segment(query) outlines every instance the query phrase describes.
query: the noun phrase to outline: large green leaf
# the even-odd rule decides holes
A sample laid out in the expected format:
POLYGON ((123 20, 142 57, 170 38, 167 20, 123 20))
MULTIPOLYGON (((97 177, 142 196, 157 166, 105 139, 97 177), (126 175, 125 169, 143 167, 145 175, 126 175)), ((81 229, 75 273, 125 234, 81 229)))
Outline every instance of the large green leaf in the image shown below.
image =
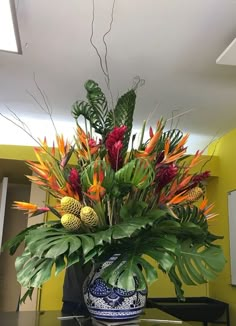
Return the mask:
POLYGON ((32 257, 26 249, 22 256, 18 257, 16 260, 16 265, 15 263, 17 274, 17 279, 19 283, 23 286, 27 288, 34 287, 39 287, 50 278, 51 272, 52 267, 55 261, 52 259, 47 259, 34 256, 32 257))
POLYGON ((50 279, 51 275, 51 271, 53 266, 55 262, 55 260, 51 259, 47 259, 43 261, 34 269, 32 274, 31 275, 31 279, 29 285, 29 286, 34 287, 39 287, 44 283, 50 279))
POLYGON ((105 243, 110 243, 116 239, 122 239, 132 237, 137 231, 152 225, 162 216, 166 213, 162 210, 155 210, 155 214, 139 217, 131 217, 123 222, 103 230, 93 233, 86 234, 72 233, 66 230, 62 226, 61 228, 50 226, 45 226, 34 229, 26 235, 26 248, 31 254, 40 258, 50 258, 55 259, 59 256, 64 255, 68 257, 74 253, 81 249, 83 253, 84 257, 92 250, 96 247, 104 244, 105 243))
POLYGON ((102 277, 109 283, 114 286, 117 284, 119 286, 129 290, 133 290, 138 287, 141 289, 145 284, 146 282, 150 283, 157 279, 157 266, 152 265, 147 261, 149 255, 157 264, 161 266, 164 271, 170 271, 175 262, 175 257, 178 247, 176 244, 176 238, 172 237, 162 239, 161 237, 154 239, 145 238, 143 235, 132 238, 132 246, 126 245, 128 240, 124 240, 124 242, 119 245, 115 244, 115 249, 117 253, 120 253, 119 258, 104 270, 102 277))
POLYGON ((41 257, 45 256, 47 258, 55 258, 67 252, 69 255, 81 248, 81 242, 80 238, 78 234, 74 234, 69 232, 63 228, 58 228, 58 229, 51 227, 43 227, 38 229, 34 230, 27 235, 26 240, 26 245, 29 251, 34 255, 41 257))
POLYGON ((199 244, 195 244, 195 245, 188 241, 186 241, 182 244, 180 254, 176 258, 176 269, 178 270, 180 277, 184 283, 189 285, 193 285, 206 282, 214 279, 217 275, 223 268, 225 264, 225 258, 222 250, 220 247, 214 246, 205 247, 199 244))
POLYGON ((104 271, 103 277, 112 285, 131 290, 136 287, 143 288, 146 282, 151 283, 157 278, 157 271, 158 267, 169 275, 170 280, 174 283, 177 295, 182 296, 181 282, 188 284, 200 284, 214 278, 223 268, 225 261, 221 248, 215 245, 205 246, 194 241, 194 235, 192 240, 184 241, 186 234, 191 238, 193 230, 201 230, 200 225, 189 222, 185 219, 181 220, 174 219, 164 210, 153 209, 147 214, 144 209, 141 215, 126 217, 121 223, 95 233, 83 234, 69 232, 57 225, 40 226, 36 229, 29 230, 26 239, 26 246, 23 255, 17 258, 16 262, 17 278, 20 283, 27 288, 34 287, 39 287, 50 278, 52 268, 55 263, 56 275, 66 268, 78 262, 86 263, 94 259, 103 259, 116 253, 120 254, 119 258, 104 271), (156 266, 151 265, 148 261, 149 257, 155 262, 156 266))
POLYGON ((66 263, 63 256, 58 256, 55 261, 55 274, 56 276, 62 271, 66 268, 66 263))
POLYGON ((45 223, 37 223, 39 224, 35 224, 25 229, 18 234, 13 238, 5 242, 1 249, 1 251, 5 250, 9 250, 10 255, 13 255, 16 251, 19 246, 25 239, 28 233, 34 229, 36 229, 40 226, 44 224, 45 223))
POLYGON ((61 237, 54 240, 51 246, 45 255, 46 258, 52 258, 56 259, 59 256, 65 253, 69 248, 70 241, 69 239, 64 237, 61 237))
POLYGON ((136 254, 126 260, 123 259, 123 255, 119 256, 111 265, 104 269, 102 275, 103 279, 109 283, 110 285, 125 289, 129 291, 140 289, 144 289, 146 286, 146 282, 145 278, 143 274, 140 270, 140 265, 138 265, 140 262, 139 258, 136 254))
POLYGON ((148 160, 140 158, 138 158, 131 161, 115 173, 115 178, 118 184, 130 184, 134 186, 139 189, 144 189, 148 187, 153 182, 155 175, 154 170, 151 164, 148 160))
POLYGON ((144 213, 147 207, 148 206, 146 202, 142 201, 136 202, 138 201, 133 200, 129 200, 128 203, 123 205, 120 210, 120 218, 124 219, 122 220, 130 219, 130 217, 141 217, 144 213))
POLYGON ((105 123, 111 131, 115 126, 121 127, 119 126, 126 126, 127 128, 126 133, 125 133, 123 142, 123 147, 121 152, 123 157, 126 154, 128 147, 131 134, 133 122, 133 115, 135 107, 136 98, 136 94, 134 89, 131 89, 119 98, 115 107, 114 111, 110 111, 108 115, 105 123))
POLYGON ((156 268, 152 265, 145 259, 141 257, 138 257, 138 263, 140 267, 141 265, 143 269, 145 274, 145 278, 147 283, 150 284, 157 280, 158 276, 156 268))
POLYGON ((31 301, 32 299, 32 297, 34 289, 35 288, 31 287, 27 289, 27 290, 21 298, 20 297, 19 304, 25 303, 25 302, 28 297, 31 301))
POLYGON ((107 101, 104 94, 97 83, 89 79, 85 84, 85 88, 87 92, 87 96, 88 102, 84 101, 76 101, 72 108, 72 113, 75 119, 78 119, 81 115, 90 122, 91 126, 95 129, 96 132, 104 136, 106 135, 107 131, 105 122, 108 111, 107 101))

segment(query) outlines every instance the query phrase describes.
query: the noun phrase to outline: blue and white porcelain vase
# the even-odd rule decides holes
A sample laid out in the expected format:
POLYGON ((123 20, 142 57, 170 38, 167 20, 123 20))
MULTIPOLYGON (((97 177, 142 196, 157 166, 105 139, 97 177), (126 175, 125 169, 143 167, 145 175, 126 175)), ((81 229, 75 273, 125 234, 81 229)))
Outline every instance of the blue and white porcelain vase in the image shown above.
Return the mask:
POLYGON ((107 320, 125 320, 138 318, 146 304, 147 292, 147 288, 137 291, 126 291, 122 289, 116 287, 112 287, 105 282, 101 277, 102 272, 104 268, 108 266, 116 259, 117 259, 117 255, 113 255, 109 260, 102 264, 95 271, 92 271, 84 284, 84 300, 90 314, 93 318, 107 320))

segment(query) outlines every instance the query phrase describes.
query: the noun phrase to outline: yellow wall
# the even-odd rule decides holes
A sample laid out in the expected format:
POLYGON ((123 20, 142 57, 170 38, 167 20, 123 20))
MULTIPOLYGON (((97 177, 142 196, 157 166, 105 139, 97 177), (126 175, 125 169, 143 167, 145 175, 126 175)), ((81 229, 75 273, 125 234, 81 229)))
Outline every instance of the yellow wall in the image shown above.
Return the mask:
POLYGON ((35 160, 35 157, 34 152, 31 146, 24 146, 6 145, 0 145, 0 158, 6 159, 23 160, 35 160))
MULTIPOLYGON (((57 310, 61 309, 62 301, 62 288, 64 276, 63 272, 56 277, 54 277, 52 272, 52 278, 48 282, 44 284, 40 292, 41 292, 39 306, 39 310, 57 310)), ((25 146, 10 146, 0 145, 0 158, 14 159, 23 160, 34 160, 35 158, 34 153, 31 147, 25 146)), ((168 278, 159 271, 159 279, 155 283, 150 286, 149 291, 149 297, 162 297, 175 296, 174 289, 168 278)), ((184 287, 186 296, 208 296, 208 284, 203 285, 194 287, 184 287)), ((219 162, 217 157, 208 157, 206 156, 201 164, 207 163, 206 164, 203 169, 208 169, 212 171, 212 175, 216 176, 218 172, 218 166, 219 162)))
POLYGON ((215 151, 214 155, 219 156, 219 166, 218 170, 219 178, 212 180, 209 184, 209 199, 215 203, 215 211, 219 213, 219 215, 215 220, 211 222, 211 230, 216 233, 224 235, 224 240, 220 242, 223 246, 225 255, 228 262, 227 263, 224 270, 214 282, 210 283, 209 292, 210 297, 230 303, 230 308, 231 324, 235 326, 236 316, 236 288, 231 286, 230 271, 229 235, 228 211, 227 204, 227 192, 236 188, 236 128, 223 137, 210 146, 210 152, 215 151))

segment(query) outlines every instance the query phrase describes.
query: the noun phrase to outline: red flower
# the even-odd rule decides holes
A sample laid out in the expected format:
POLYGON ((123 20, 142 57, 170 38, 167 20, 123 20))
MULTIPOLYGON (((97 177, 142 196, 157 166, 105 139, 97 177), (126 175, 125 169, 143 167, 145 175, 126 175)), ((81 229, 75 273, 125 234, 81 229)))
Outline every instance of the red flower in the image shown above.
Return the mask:
POLYGON ((92 138, 90 138, 88 142, 90 148, 92 148, 96 146, 97 146, 97 145, 96 141, 92 138))
POLYGON ((108 153, 109 160, 112 168, 116 171, 121 168, 123 163, 123 159, 121 153, 121 151, 123 147, 123 143, 124 135, 128 127, 124 126, 120 126, 122 127, 114 127, 113 131, 111 131, 108 135, 105 143, 108 153))
POLYGON ((203 181, 207 179, 210 175, 210 171, 206 171, 204 172, 203 172, 193 176, 191 180, 191 188, 193 188, 198 185, 203 181))
POLYGON ((165 186, 173 180, 176 176, 178 172, 178 168, 173 162, 172 164, 164 165, 159 168, 157 173, 156 175, 156 179, 155 179, 158 184, 158 186, 157 190, 159 191, 165 186))
POLYGON ((78 194, 79 195, 79 199, 82 200, 82 192, 81 188, 80 177, 78 172, 76 168, 72 168, 70 171, 68 180, 74 192, 78 194))

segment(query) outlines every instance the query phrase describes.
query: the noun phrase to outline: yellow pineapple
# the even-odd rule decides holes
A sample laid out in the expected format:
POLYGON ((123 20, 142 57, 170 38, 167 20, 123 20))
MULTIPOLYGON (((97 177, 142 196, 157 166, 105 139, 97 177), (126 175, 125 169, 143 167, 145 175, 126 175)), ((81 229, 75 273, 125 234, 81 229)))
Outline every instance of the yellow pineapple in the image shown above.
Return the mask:
POLYGON ((186 196, 187 194, 187 201, 188 203, 192 203, 198 200, 203 196, 204 192, 202 188, 198 187, 195 187, 191 189, 187 192, 186 196))
POLYGON ((81 224, 81 220, 76 216, 75 215, 70 213, 65 213, 61 218, 61 223, 66 230, 72 231, 76 231, 80 228, 81 224))
POLYGON ((98 217, 96 213, 93 208, 92 208, 88 206, 85 206, 81 208, 80 215, 81 221, 82 221, 84 225, 91 227, 97 226, 99 222, 98 217))
POLYGON ((79 217, 81 208, 82 208, 82 204, 77 200, 71 197, 67 196, 66 196, 61 199, 61 208, 64 212, 73 214, 79 217))

